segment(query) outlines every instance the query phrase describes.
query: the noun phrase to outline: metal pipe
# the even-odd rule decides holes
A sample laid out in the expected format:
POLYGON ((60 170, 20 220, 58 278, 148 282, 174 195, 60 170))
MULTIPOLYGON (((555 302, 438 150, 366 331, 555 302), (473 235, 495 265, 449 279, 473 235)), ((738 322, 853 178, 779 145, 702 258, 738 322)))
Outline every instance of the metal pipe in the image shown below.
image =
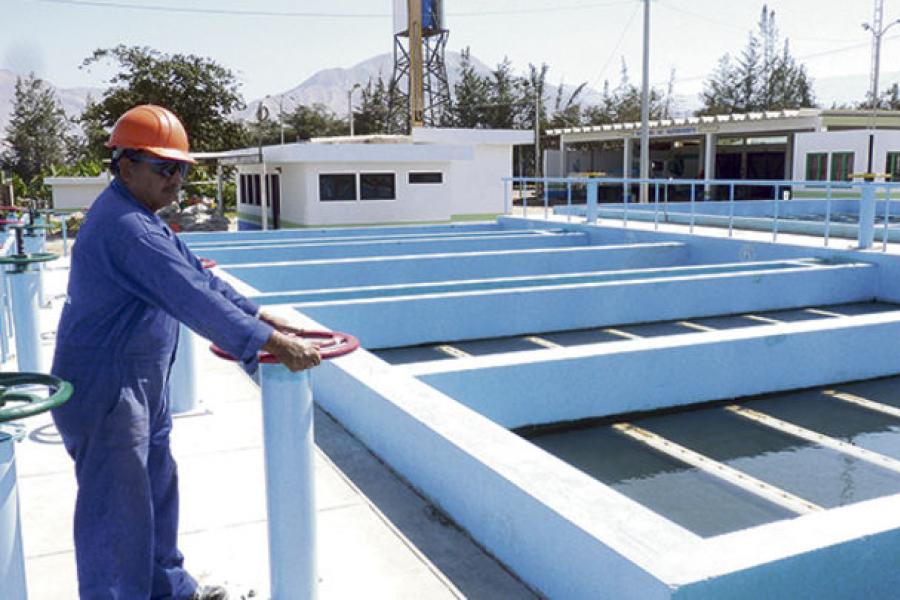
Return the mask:
POLYGON ((643 51, 643 62, 641 104, 641 140, 640 163, 640 195, 639 202, 648 203, 648 189, 646 181, 649 177, 650 138, 649 131, 649 86, 650 50, 650 0, 644 0, 643 51))
POLYGON ((24 372, 45 373, 40 348, 39 309, 38 303, 40 279, 40 271, 26 269, 8 272, 10 288, 15 336, 16 351, 18 370, 24 372))
POLYGON ((267 498, 271 595, 274 600, 313 599, 316 595, 316 544, 313 418, 314 408, 308 371, 291 372, 281 364, 261 364, 261 377, 267 498))
POLYGON ((179 323, 179 338, 169 380, 170 405, 172 414, 181 414, 196 410, 198 402, 198 390, 196 380, 195 335, 183 324, 179 323))
POLYGON ((22 542, 20 512, 18 494, 14 444, 24 435, 24 429, 7 425, 0 429, 0 582, 2 582, 2 595, 5 600, 25 600, 27 596, 24 555, 22 542))

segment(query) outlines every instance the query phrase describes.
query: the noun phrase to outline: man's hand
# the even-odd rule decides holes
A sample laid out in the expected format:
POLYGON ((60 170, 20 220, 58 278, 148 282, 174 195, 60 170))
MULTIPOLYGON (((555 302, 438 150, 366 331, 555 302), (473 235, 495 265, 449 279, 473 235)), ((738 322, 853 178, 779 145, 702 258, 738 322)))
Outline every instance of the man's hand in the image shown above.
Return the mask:
POLYGON ((261 350, 271 353, 286 367, 293 372, 314 367, 320 364, 321 358, 318 351, 313 345, 282 333, 276 329, 261 350))

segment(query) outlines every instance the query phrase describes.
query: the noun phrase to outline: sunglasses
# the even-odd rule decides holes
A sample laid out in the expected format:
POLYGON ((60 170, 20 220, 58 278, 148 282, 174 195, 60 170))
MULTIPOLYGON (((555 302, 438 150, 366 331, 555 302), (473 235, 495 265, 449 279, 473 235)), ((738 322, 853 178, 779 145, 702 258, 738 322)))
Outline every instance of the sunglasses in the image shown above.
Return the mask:
POLYGON ((127 157, 134 162, 150 164, 150 169, 156 174, 166 178, 172 177, 175 173, 179 173, 183 179, 186 178, 191 166, 189 163, 172 160, 157 159, 140 155, 134 155, 127 157))

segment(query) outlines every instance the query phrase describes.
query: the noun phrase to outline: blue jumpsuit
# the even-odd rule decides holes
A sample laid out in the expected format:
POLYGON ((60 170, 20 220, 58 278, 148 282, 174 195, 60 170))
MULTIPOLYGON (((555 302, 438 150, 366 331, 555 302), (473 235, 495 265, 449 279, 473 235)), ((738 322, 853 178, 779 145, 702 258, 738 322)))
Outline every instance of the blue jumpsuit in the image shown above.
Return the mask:
POLYGON ((206 270, 160 218, 139 203, 117 179, 95 201, 80 230, 73 251, 68 296, 59 325, 52 374, 72 383, 75 391, 69 402, 53 411, 53 418, 75 466, 78 489, 73 530, 81 599, 180 599, 189 597, 198 585, 183 568, 183 557, 177 547, 178 507, 177 469, 168 445, 172 423, 168 395, 168 381, 181 322, 254 368, 256 355, 272 333, 272 328, 255 317, 258 307, 206 270))

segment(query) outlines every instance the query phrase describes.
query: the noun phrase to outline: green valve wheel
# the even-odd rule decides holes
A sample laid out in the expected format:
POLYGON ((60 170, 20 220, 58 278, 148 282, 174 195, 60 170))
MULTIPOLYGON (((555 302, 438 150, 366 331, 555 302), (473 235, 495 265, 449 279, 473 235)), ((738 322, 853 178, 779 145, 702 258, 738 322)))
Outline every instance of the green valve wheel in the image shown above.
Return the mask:
POLYGON ((6 264, 15 265, 26 265, 34 263, 47 262, 54 260, 60 256, 54 253, 33 253, 33 254, 21 256, 15 254, 4 257, 0 257, 0 265, 6 264))
POLYGON ((35 373, 0 373, 0 423, 17 420, 39 414, 61 405, 70 399, 74 387, 69 383, 47 374, 35 373))

